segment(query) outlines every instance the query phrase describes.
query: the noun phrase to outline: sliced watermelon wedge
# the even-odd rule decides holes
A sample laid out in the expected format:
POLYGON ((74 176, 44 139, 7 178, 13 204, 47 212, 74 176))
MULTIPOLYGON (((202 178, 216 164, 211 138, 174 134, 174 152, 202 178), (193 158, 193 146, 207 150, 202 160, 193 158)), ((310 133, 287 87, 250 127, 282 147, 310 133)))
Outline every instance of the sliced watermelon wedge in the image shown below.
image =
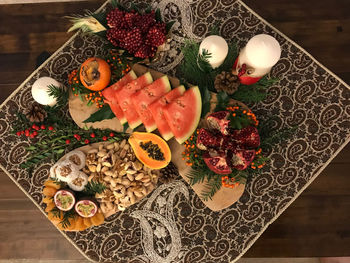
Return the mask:
POLYGON ((167 122, 171 130, 179 144, 181 144, 184 142, 193 134, 197 127, 200 119, 202 106, 201 95, 198 87, 196 86, 186 91, 182 96, 175 99, 168 105, 164 107, 164 115, 167 122))
POLYGON ((124 86, 116 90, 115 95, 118 102, 130 127, 133 129, 140 125, 142 122, 140 118, 131 101, 131 95, 135 93, 137 91, 152 83, 153 81, 151 74, 148 72, 136 79, 128 83, 124 86))
POLYGON ((136 79, 137 77, 134 71, 132 69, 131 71, 121 78, 119 81, 112 85, 102 91, 102 95, 103 95, 105 99, 104 100, 105 103, 109 104, 110 107, 112 111, 121 123, 122 124, 126 123, 126 119, 122 110, 120 107, 115 95, 116 90, 124 86, 128 83, 136 79))
POLYGON ((155 121, 159 131, 161 135, 165 140, 169 140, 170 139, 174 136, 164 116, 163 107, 169 104, 170 102, 179 97, 185 92, 185 88, 182 85, 172 90, 159 99, 155 101, 151 104, 149 105, 149 109, 152 114, 153 118, 155 121))
POLYGON ((148 106, 153 102, 171 90, 171 86, 169 80, 167 76, 163 76, 144 88, 138 91, 131 96, 131 100, 145 127, 148 132, 152 132, 153 130, 158 129, 156 123, 148 106))

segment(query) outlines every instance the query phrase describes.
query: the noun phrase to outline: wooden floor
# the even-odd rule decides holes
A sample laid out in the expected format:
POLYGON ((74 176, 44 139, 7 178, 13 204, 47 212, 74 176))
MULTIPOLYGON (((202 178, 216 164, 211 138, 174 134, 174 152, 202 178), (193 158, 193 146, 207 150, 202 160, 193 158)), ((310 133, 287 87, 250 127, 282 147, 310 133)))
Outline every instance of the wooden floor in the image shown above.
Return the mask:
MULTIPOLYGON (((287 210, 280 218, 276 220, 245 255, 247 257, 304 257, 327 256, 350 256, 350 147, 348 146, 339 155, 303 194, 287 210)), ((65 32, 69 25, 62 17, 74 13, 82 13, 84 9, 95 9, 103 2, 99 1, 46 4, 8 5, 0 5, 0 102, 6 99, 35 68, 36 57, 44 50, 52 53, 71 36, 65 32)), ((317 0, 295 0, 291 1, 269 0, 245 0, 245 2, 271 23, 306 49, 318 60, 350 84, 350 2, 346 0, 321 1, 317 0)), ((0 172, 0 259, 32 259, 79 260, 84 259, 68 241, 64 239, 28 199, 10 180, 5 174, 0 172)))

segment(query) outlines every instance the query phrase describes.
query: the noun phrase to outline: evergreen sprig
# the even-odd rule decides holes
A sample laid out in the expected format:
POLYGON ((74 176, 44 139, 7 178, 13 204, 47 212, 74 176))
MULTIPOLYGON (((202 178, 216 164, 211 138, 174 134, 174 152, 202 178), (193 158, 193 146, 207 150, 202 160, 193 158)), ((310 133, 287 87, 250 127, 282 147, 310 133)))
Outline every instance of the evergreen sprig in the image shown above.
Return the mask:
POLYGON ((88 182, 88 184, 87 184, 82 192, 87 195, 91 195, 93 196, 97 193, 101 194, 102 193, 106 190, 106 186, 105 184, 100 182, 96 180, 91 180, 93 181, 88 182))
POLYGON ((242 85, 242 84, 238 87, 237 91, 230 96, 233 99, 240 101, 244 103, 255 103, 261 101, 263 101, 267 96, 267 94, 268 88, 275 84, 278 80, 279 79, 274 78, 270 78, 267 76, 265 76, 256 83, 251 85, 242 85))
POLYGON ((48 90, 48 95, 54 97, 52 98, 56 98, 57 103, 56 104, 53 108, 60 108, 67 104, 69 96, 69 92, 63 87, 58 87, 52 84, 48 86, 49 92, 48 90))

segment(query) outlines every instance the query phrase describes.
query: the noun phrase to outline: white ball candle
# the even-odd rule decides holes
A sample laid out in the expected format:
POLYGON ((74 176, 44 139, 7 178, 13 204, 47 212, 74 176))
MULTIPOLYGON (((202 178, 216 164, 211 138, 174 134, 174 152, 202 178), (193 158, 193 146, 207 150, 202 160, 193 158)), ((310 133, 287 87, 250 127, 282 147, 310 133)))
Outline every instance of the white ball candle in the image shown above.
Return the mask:
POLYGON ((31 92, 34 99, 38 103, 43 105, 54 106, 57 102, 56 98, 53 97, 49 95, 49 85, 53 85, 57 87, 62 87, 62 86, 59 82, 52 78, 48 77, 42 77, 38 79, 37 79, 32 86, 31 92))
POLYGON ((281 49, 279 44, 276 39, 269 35, 264 34, 260 34, 255 36, 249 40, 246 46, 241 52, 239 56, 239 65, 245 64, 250 67, 254 69, 254 76, 261 76, 267 74, 271 69, 278 61, 281 55, 281 49))
POLYGON ((205 50, 212 55, 211 56, 208 60, 209 64, 213 67, 211 68, 216 68, 220 66, 224 61, 228 53, 228 45, 224 38, 221 37, 216 35, 212 35, 207 37, 201 42, 199 49, 199 54, 201 55, 204 49, 205 50))

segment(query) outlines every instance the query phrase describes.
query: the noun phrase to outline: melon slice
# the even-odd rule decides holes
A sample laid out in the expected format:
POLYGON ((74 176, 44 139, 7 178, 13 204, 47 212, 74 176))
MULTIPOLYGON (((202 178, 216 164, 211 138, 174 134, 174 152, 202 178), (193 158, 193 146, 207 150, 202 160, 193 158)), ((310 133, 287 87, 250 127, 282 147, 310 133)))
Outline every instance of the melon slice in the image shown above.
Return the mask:
POLYGON ((131 95, 143 88, 152 83, 153 81, 151 74, 148 72, 136 79, 128 83, 124 86, 116 91, 115 95, 118 102, 130 127, 133 129, 140 125, 142 122, 140 118, 131 101, 131 95))
POLYGON ((121 78, 119 81, 112 85, 102 91, 102 95, 103 95, 105 99, 104 100, 105 103, 109 104, 110 107, 112 111, 121 123, 122 124, 126 123, 126 119, 122 110, 116 98, 115 99, 115 94, 116 90, 124 86, 128 83, 136 79, 137 77, 134 71, 132 69, 131 71, 121 78))
POLYGON ((174 136, 164 116, 163 109, 163 107, 169 104, 170 102, 179 97, 185 92, 185 88, 182 85, 172 90, 156 101, 149 105, 149 109, 156 123, 156 125, 161 135, 165 140, 169 140, 170 139, 174 136))
POLYGON ((169 80, 167 76, 163 76, 144 88, 138 91, 131 96, 131 100, 145 127, 148 132, 151 132, 157 128, 157 126, 151 112, 148 107, 150 104, 171 90, 171 86, 169 80))
POLYGON ((193 134, 197 127, 200 119, 202 106, 201 95, 198 87, 196 86, 186 91, 182 96, 174 100, 168 105, 164 107, 164 115, 167 122, 171 130, 179 144, 181 144, 184 142, 193 134))

